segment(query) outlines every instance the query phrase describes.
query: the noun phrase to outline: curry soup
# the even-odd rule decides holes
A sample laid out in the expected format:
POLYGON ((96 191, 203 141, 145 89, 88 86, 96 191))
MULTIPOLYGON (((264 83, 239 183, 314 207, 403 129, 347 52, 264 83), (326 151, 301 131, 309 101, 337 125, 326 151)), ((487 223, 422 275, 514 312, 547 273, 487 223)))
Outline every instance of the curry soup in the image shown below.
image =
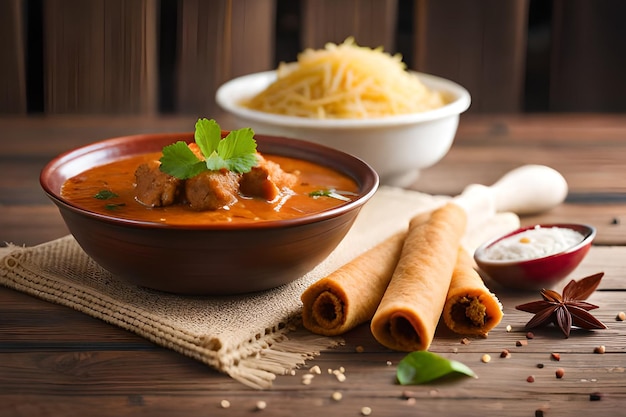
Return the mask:
POLYGON ((159 159, 162 153, 155 152, 130 157, 92 168, 65 181, 61 191, 63 198, 76 205, 91 212, 132 220, 173 225, 204 225, 220 223, 243 222, 289 219, 323 211, 345 204, 342 200, 326 196, 314 198, 309 193, 324 190, 335 190, 348 193, 346 197, 351 198, 350 193, 358 193, 358 186, 354 180, 330 168, 306 161, 288 157, 264 154, 265 158, 278 164, 287 172, 298 172, 298 182, 292 189, 294 194, 286 194, 273 203, 262 199, 241 197, 235 204, 221 209, 209 211, 196 211, 183 204, 176 204, 163 207, 149 208, 136 201, 134 185, 135 179, 135 171, 140 164, 159 159))

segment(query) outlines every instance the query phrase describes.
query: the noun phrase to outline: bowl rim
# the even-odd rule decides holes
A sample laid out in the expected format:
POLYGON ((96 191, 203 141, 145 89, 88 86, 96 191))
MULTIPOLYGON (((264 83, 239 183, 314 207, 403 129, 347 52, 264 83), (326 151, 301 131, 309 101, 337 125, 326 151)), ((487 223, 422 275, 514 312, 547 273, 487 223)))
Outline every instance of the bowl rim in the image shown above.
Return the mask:
POLYGON ((317 119, 293 116, 274 114, 246 108, 237 103, 242 99, 250 97, 261 91, 276 79, 276 70, 271 70, 244 75, 230 80, 224 83, 216 90, 215 99, 218 105, 224 110, 237 116, 258 122, 271 124, 279 126, 305 128, 315 130, 346 129, 381 128, 396 126, 408 125, 441 119, 449 116, 458 115, 468 109, 471 103, 471 96, 467 89, 453 81, 430 74, 414 71, 409 72, 416 74, 425 85, 451 95, 454 99, 449 103, 441 107, 423 112, 368 119, 317 119))
POLYGON ((593 242, 598 230, 592 225, 584 223, 538 223, 529 226, 521 227, 513 231, 489 240, 479 246, 474 253, 474 258, 477 264, 491 266, 510 266, 527 265, 541 262, 545 262, 580 250, 593 242), (496 260, 486 259, 483 257, 485 250, 500 241, 507 238, 538 227, 543 228, 559 227, 577 231, 585 236, 581 241, 561 251, 548 255, 536 258, 516 260, 496 260))
MULTIPOLYGON (((361 190, 357 198, 333 208, 304 216, 288 219, 234 223, 218 222, 191 226, 161 223, 129 219, 89 211, 67 200, 60 195, 60 190, 55 190, 50 183, 52 176, 66 164, 74 160, 94 153, 101 152, 108 148, 114 148, 131 140, 145 142, 164 140, 171 137, 172 142, 193 138, 193 132, 183 132, 181 133, 148 133, 116 137, 93 142, 61 153, 49 161, 40 171, 39 180, 41 188, 53 202, 77 214, 118 226, 146 229, 170 230, 207 231, 229 230, 236 231, 287 228, 320 222, 340 216, 355 209, 359 209, 363 205, 375 194, 379 186, 379 177, 376 171, 362 159, 330 147, 299 139, 295 139, 263 134, 255 134, 255 138, 262 148, 264 143, 294 146, 301 151, 315 152, 318 156, 323 153, 332 155, 334 160, 343 161, 350 160, 356 168, 351 171, 341 172, 353 178, 361 190), (363 178, 358 178, 350 172, 364 172, 363 178)), ((137 155, 143 152, 128 153, 120 156, 126 156, 137 155)), ((78 174, 64 176, 66 179, 78 174)), ((326 165, 340 171, 337 167, 326 165)))

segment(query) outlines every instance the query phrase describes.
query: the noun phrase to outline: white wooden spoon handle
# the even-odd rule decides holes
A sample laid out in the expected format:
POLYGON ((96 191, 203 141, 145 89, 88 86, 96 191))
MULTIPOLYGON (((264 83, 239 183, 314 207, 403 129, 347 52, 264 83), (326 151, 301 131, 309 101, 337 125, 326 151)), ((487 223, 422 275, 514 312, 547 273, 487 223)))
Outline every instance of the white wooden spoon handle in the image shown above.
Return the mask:
POLYGON ((511 170, 491 186, 472 184, 466 187, 460 195, 454 198, 455 203, 465 209, 473 225, 478 224, 490 218, 498 212, 512 212, 519 215, 536 214, 553 208, 563 202, 567 195, 568 187, 566 182, 562 175, 552 168, 541 165, 525 165, 511 170))
POLYGON ((551 209, 562 203, 567 196, 568 190, 567 182, 559 172, 547 166, 541 165, 524 165, 507 173, 489 188, 493 192, 496 210, 497 212, 510 211, 520 215, 540 213, 551 209))

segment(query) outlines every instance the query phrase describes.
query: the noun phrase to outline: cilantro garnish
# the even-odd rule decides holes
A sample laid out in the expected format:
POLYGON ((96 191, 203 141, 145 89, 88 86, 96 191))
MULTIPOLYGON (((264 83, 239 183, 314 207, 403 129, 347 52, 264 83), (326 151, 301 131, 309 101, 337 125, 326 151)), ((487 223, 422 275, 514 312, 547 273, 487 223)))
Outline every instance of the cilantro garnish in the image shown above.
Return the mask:
POLYGON ((309 196, 315 198, 324 197, 328 197, 337 199, 343 201, 349 202, 351 199, 341 194, 352 194, 354 193, 343 192, 337 191, 333 189, 323 189, 321 190, 316 190, 309 193, 309 196))
POLYGON ((105 205, 105 209, 108 210, 113 211, 125 206, 127 204, 123 203, 111 203, 105 205))
MULTIPOLYGON (((119 195, 109 190, 104 189, 96 193, 93 197, 100 200, 108 200, 113 199, 119 197, 119 195)), ((121 207, 125 206, 125 203, 107 203, 104 207, 108 210, 116 210, 121 207)))
POLYGON ((225 138, 221 139, 221 129, 215 120, 200 119, 196 121, 194 139, 205 159, 201 160, 193 152, 183 140, 163 148, 163 154, 160 160, 161 164, 160 170, 179 179, 187 179, 195 176, 204 171, 214 171, 225 169, 237 173, 247 173, 258 163, 256 156, 256 143, 253 130, 249 127, 231 131, 225 138))
POLYGON ((94 195, 94 198, 101 200, 106 200, 118 197, 119 196, 115 193, 109 190, 103 189, 98 192, 98 193, 94 195))

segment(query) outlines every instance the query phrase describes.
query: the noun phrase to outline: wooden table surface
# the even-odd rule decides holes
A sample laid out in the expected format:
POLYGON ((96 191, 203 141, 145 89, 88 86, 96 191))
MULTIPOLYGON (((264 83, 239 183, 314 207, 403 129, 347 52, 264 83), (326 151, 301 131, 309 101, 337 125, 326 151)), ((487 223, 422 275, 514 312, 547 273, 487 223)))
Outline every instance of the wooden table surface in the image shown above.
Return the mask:
MULTIPOLYGON (((567 340, 555 329, 539 329, 524 347, 515 343, 526 338, 525 324, 532 316, 514 309, 517 304, 538 299, 540 294, 510 291, 489 283, 504 305, 505 318, 486 338, 472 338, 464 344, 460 336, 439 331, 430 350, 465 363, 479 375, 478 379, 465 378, 405 388, 395 383, 395 368, 404 355, 378 346, 365 325, 346 335, 344 346, 324 352, 293 375, 278 377, 271 391, 254 391, 198 362, 155 345, 131 333, 72 310, 0 286, 0 416, 96 416, 100 415, 201 416, 230 416, 256 413, 277 416, 362 415, 362 407, 370 407, 372 416, 418 415, 534 416, 539 408, 547 416, 626 415, 626 321, 616 321, 617 312, 626 311, 626 117, 619 115, 577 115, 463 116, 454 146, 441 163, 424 171, 412 188, 429 193, 455 195, 470 183, 492 184, 508 170, 529 163, 549 165, 563 173, 571 189, 566 203, 542 215, 522 218, 523 225, 539 222, 585 222, 597 226, 598 234, 591 252, 571 278, 604 271, 606 276, 590 301, 600 306, 593 314, 608 325, 609 329, 590 332, 576 330, 567 340), (324 371, 309 385, 301 384, 301 375, 316 364, 324 371), (345 367, 346 381, 340 382, 325 370, 345 367), (266 410, 254 411, 257 401, 266 401, 266 410), (563 368, 566 374, 560 379, 555 378, 555 369, 563 368), (503 348, 511 351, 511 358, 499 358, 503 348), (342 392, 341 402, 331 399, 333 392, 342 392), (600 344, 607 348, 604 354, 593 353, 600 344), (231 408, 221 408, 220 401, 229 400, 231 408), (480 360, 485 353, 492 357, 487 364, 480 360), (550 358, 553 352, 560 353, 560 362, 550 358), (590 401, 594 393, 600 393, 600 401, 590 401), (526 382, 531 374, 536 381, 526 382)), ((31 246, 68 234, 57 210, 39 188, 38 175, 44 164, 55 155, 76 146, 112 136, 146 132, 192 130, 193 117, 136 118, 60 117, 0 119, 0 240, 31 246)))

